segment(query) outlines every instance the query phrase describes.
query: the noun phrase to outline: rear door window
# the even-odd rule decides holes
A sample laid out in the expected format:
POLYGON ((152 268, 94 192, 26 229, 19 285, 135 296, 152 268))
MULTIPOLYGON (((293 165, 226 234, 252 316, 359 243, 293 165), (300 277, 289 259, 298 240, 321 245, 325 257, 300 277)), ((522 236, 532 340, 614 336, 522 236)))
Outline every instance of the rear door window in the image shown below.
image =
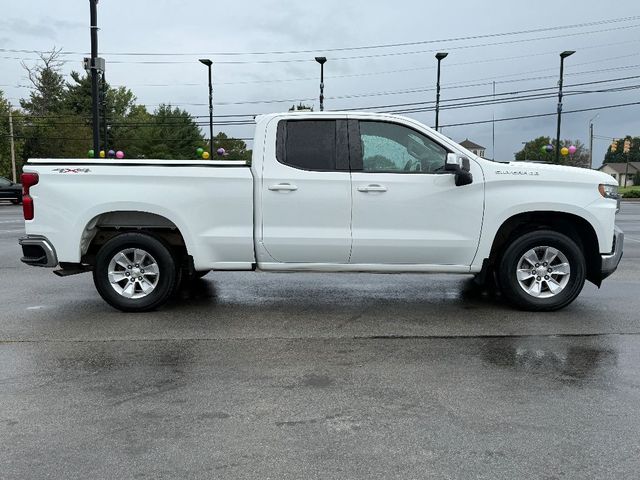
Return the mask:
POLYGON ((348 170, 348 153, 346 139, 346 120, 291 120, 280 122, 278 126, 277 153, 277 158, 280 163, 303 170, 323 171, 348 170))

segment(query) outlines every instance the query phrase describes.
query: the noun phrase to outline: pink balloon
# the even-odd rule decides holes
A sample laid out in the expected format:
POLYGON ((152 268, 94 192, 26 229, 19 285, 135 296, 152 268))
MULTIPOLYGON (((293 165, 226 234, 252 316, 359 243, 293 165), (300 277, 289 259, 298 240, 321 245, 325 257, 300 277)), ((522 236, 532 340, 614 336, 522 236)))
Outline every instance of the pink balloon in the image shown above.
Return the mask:
POLYGON ((123 159, 125 156, 123 151, 117 151, 116 153, 116 157, 119 159, 123 159))
POLYGON ((577 148, 573 145, 568 148, 569 152, 571 155, 575 154, 575 153, 577 150, 577 148))

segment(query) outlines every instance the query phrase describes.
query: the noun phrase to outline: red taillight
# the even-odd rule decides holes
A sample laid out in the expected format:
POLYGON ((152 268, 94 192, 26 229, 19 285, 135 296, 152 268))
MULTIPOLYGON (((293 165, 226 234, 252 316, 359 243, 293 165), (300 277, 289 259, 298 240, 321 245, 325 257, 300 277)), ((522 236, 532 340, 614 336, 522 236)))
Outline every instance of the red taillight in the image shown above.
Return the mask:
POLYGON ((37 173, 23 173, 21 176, 21 181, 23 189, 23 212, 25 220, 33 220, 34 216, 34 206, 32 197, 30 195, 30 188, 35 185, 39 183, 39 177, 37 173))

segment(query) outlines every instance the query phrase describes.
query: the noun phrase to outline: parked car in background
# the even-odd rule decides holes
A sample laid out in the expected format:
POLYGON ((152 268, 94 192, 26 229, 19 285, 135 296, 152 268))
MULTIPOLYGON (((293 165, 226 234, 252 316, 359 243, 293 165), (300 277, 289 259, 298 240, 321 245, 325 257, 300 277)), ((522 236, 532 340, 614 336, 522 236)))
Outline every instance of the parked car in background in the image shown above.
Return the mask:
POLYGON ((11 181, 3 177, 0 177, 0 200, 9 200, 16 205, 22 203, 22 185, 11 181))

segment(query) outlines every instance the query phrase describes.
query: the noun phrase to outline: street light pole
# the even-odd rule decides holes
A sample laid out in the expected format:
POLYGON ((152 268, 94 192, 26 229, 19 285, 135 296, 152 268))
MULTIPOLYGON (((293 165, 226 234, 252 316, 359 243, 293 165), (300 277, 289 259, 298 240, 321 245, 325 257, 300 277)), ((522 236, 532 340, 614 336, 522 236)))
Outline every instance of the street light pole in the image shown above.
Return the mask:
POLYGON ((327 61, 326 57, 315 57, 316 63, 317 61, 320 65, 321 69, 320 88, 320 94, 319 98, 320 102, 320 111, 324 111, 324 65, 327 61))
POLYGON ((446 52, 440 52, 435 55, 437 62, 437 73, 436 92, 436 96, 435 119, 435 130, 438 131, 439 125, 439 114, 440 92, 440 82, 441 64, 441 60, 447 57, 448 53, 446 52))
POLYGON ((559 90, 559 94, 557 112, 557 123, 556 146, 556 163, 560 163, 560 144, 561 124, 562 102, 563 77, 564 63, 564 59, 575 53, 575 51, 565 51, 560 54, 560 69, 559 90))
POLYGON ((91 57, 90 61, 91 77, 92 112, 93 142, 93 147, 94 155, 97 155, 100 149, 100 135, 99 112, 99 98, 97 61, 98 53, 98 37, 97 14, 97 6, 98 0, 89 0, 90 6, 90 20, 91 42, 91 57))
POLYGON ((593 122, 599 115, 599 113, 589 120, 589 168, 593 170, 593 137, 594 133, 593 122))
POLYGON ((209 119, 210 141, 210 150, 211 158, 213 158, 213 109, 213 99, 212 76, 212 61, 209 59, 199 59, 200 63, 201 63, 208 67, 208 78, 209 100, 209 119))

